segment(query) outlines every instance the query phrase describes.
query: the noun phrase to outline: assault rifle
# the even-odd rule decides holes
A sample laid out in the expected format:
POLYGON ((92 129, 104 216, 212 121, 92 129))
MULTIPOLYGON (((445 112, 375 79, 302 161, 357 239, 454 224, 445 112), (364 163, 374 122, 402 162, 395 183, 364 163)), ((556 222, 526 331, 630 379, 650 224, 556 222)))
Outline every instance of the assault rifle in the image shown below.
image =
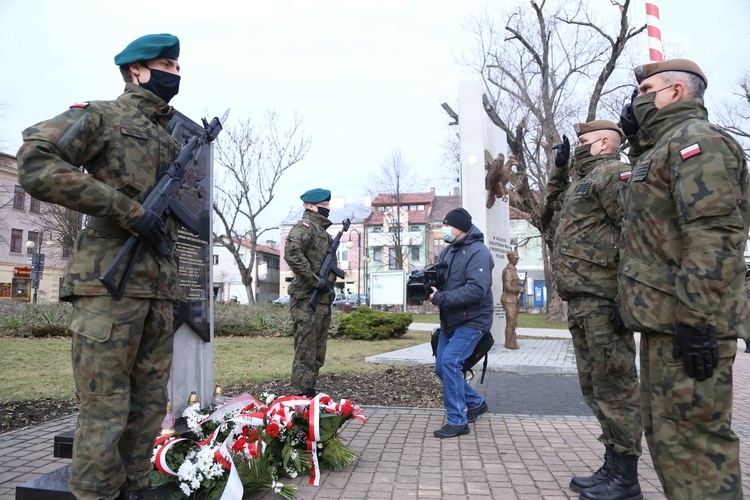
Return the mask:
MULTIPOLYGON (((171 215, 183 226, 195 235, 200 234, 200 220, 185 207, 176 197, 176 193, 181 185, 188 170, 199 157, 201 148, 205 145, 215 140, 222 129, 230 110, 228 108, 221 118, 215 117, 210 123, 204 118, 202 120, 205 131, 201 134, 192 136, 179 152, 177 156, 168 166, 165 172, 158 182, 149 193, 142 204, 145 210, 152 210, 158 214, 164 219, 171 215)), ((143 239, 133 234, 128 239, 99 279, 115 300, 119 301, 123 297, 124 290, 143 245, 143 239), (125 261, 125 266, 119 284, 115 283, 115 274, 125 261)))
MULTIPOLYGON (((345 278, 345 274, 343 270, 339 269, 336 265, 336 253, 342 236, 349 228, 351 222, 349 218, 345 218, 342 222, 343 227, 334 238, 330 246, 327 251, 325 259, 320 271, 319 276, 323 279, 327 281, 330 273, 334 273, 334 275, 342 279, 345 278)), ((317 311, 317 305, 320 291, 316 289, 313 293, 310 299, 309 304, 313 311, 317 311)))

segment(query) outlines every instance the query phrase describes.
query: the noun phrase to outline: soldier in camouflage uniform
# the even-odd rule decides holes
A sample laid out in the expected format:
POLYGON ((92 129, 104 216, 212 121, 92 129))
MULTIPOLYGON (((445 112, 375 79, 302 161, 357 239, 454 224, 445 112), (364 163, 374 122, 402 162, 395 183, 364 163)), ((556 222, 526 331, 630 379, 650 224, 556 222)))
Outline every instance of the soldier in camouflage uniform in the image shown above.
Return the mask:
POLYGON ((570 488, 581 493, 581 498, 633 499, 642 498, 637 473, 637 461, 642 452, 641 444, 642 430, 633 333, 616 323, 615 308, 620 231, 623 215, 623 190, 630 175, 630 167, 619 159, 621 132, 615 123, 606 119, 575 125, 579 146, 575 149, 574 162, 577 178, 572 184, 569 179, 568 164, 570 149, 568 138, 563 135, 563 143, 559 145, 547 189, 547 211, 560 209, 560 220, 556 229, 553 250, 554 277, 560 297, 568 303, 568 322, 574 346, 581 389, 584 399, 598 420, 603 431, 599 439, 605 446, 604 465, 591 476, 572 478, 570 488))
POLYGON ((61 115, 28 128, 23 134, 24 143, 18 153, 19 179, 23 188, 38 200, 61 205, 88 215, 87 227, 79 233, 65 272, 60 299, 73 302, 71 323, 73 372, 80 410, 75 433, 70 488, 75 497, 85 499, 143 499, 151 468, 150 457, 167 401, 167 385, 171 368, 173 340, 172 300, 181 298, 177 267, 172 251, 177 236, 175 222, 168 218, 166 225, 154 211, 145 211, 141 203, 178 151, 176 143, 165 130, 175 110, 167 103, 177 92, 179 81, 179 40, 167 34, 141 36, 114 58, 126 82, 124 93, 114 101, 94 101, 74 105, 61 115), (146 242, 137 260, 121 301, 114 301, 98 279, 131 234, 140 235, 146 242))
POLYGON ((325 230, 332 224, 328 218, 331 191, 322 189, 311 189, 301 196, 305 210, 302 218, 292 229, 286 239, 284 257, 295 276, 288 288, 290 309, 293 320, 295 353, 292 367, 291 384, 294 390, 300 395, 311 397, 317 395, 316 386, 319 371, 325 360, 328 331, 331 319, 331 304, 334 295, 331 289, 335 276, 322 277, 318 276, 333 238, 325 230), (317 310, 313 311, 308 303, 316 288, 319 292, 317 310))
POLYGON ((644 431, 657 474, 667 498, 742 499, 739 440, 732 430, 733 367, 738 336, 747 337, 747 299, 743 285, 745 275, 744 252, 750 221, 750 199, 746 161, 741 146, 723 130, 709 122, 702 97, 708 82, 698 65, 688 60, 671 60, 642 65, 634 70, 639 86, 620 116, 622 127, 632 143, 633 171, 627 198, 618 286, 623 320, 630 329, 641 332, 641 382, 644 431))

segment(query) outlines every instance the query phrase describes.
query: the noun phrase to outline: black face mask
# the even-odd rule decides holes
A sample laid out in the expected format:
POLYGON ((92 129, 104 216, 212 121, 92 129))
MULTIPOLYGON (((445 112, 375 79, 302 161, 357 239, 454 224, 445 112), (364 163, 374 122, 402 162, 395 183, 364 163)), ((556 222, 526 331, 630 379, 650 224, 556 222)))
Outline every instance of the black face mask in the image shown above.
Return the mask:
POLYGON ((180 76, 164 71, 149 68, 151 73, 151 77, 149 81, 145 83, 139 82, 139 85, 143 88, 150 91, 163 100, 168 103, 179 91, 180 76))
POLYGON ((328 218, 331 209, 319 206, 317 208, 318 213, 323 216, 323 217, 328 218))

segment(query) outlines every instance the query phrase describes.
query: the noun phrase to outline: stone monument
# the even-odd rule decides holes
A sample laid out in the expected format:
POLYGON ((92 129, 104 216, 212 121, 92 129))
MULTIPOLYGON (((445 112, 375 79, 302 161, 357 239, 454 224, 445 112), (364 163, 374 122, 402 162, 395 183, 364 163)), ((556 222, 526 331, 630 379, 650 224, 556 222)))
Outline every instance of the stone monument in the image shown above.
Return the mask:
MULTIPOLYGON (((484 109, 482 101, 483 87, 481 81, 461 82, 459 89, 459 126, 461 173, 460 182, 462 206, 472 215, 473 223, 485 234, 485 242, 494 257, 493 281, 494 315, 492 334, 496 342, 503 337, 506 323, 506 315, 501 305, 502 287, 502 272, 507 262, 507 255, 512 249, 510 243, 510 218, 509 203, 502 190, 494 186, 496 195, 490 208, 487 185, 492 182, 492 174, 497 163, 504 164, 498 157, 505 148, 507 142, 504 132, 491 122, 484 109)), ((502 180, 504 172, 500 170, 496 178, 498 182, 502 180)))

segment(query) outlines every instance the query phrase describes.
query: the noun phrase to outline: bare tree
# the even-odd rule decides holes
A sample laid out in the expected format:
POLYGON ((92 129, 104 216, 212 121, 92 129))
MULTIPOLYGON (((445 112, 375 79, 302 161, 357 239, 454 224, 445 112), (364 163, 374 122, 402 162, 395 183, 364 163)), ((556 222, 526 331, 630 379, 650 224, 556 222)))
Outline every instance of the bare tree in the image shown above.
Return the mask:
POLYGON ((311 139, 302 131, 302 119, 295 114, 292 124, 285 128, 280 125, 277 114, 273 111, 266 114, 262 125, 255 125, 249 117, 232 129, 226 129, 217 141, 216 156, 218 165, 216 178, 214 208, 219 223, 214 233, 215 242, 222 245, 230 251, 240 272, 250 303, 255 301, 252 285, 257 243, 260 237, 271 228, 262 226, 260 215, 274 199, 276 186, 284 172, 303 159, 309 151, 311 139), (249 256, 243 261, 244 249, 248 244, 250 248, 249 256))
MULTIPOLYGON (((609 0, 611 8, 600 13, 618 22, 604 21, 594 18, 586 4, 532 0, 506 16, 501 25, 486 17, 471 20, 469 27, 475 34, 478 44, 473 59, 466 62, 481 73, 486 89, 483 101, 488 116, 506 134, 508 146, 517 163, 510 181, 515 188, 510 197, 511 206, 528 215, 529 220, 545 238, 543 250, 550 317, 556 319, 563 317, 564 308, 551 278, 551 254, 555 223, 541 220, 545 198, 548 173, 554 162, 553 145, 561 140, 560 130, 569 128, 573 121, 590 121, 594 119, 601 101, 624 86, 610 83, 628 42, 646 27, 631 27, 627 18, 631 0, 609 0)), ((620 90, 620 100, 628 92, 620 90)))
POLYGON ((750 156, 750 71, 748 71, 737 81, 737 89, 732 93, 737 97, 729 101, 723 103, 719 112, 718 123, 737 138, 742 145, 746 155, 750 156))
POLYGON ((58 257, 63 257, 72 253, 76 238, 83 225, 84 216, 80 213, 57 204, 41 203, 39 213, 29 212, 25 218, 30 227, 36 227, 41 231, 40 235, 43 254, 45 246, 59 248, 58 257))
POLYGON ((394 252, 388 257, 392 267, 396 269, 403 269, 405 262, 405 238, 404 233, 408 232, 408 227, 405 227, 408 221, 406 212, 409 211, 409 196, 422 187, 412 171, 411 165, 406 162, 400 149, 394 149, 388 155, 377 174, 371 178, 368 194, 373 198, 373 205, 383 204, 383 233, 387 246, 394 252))

